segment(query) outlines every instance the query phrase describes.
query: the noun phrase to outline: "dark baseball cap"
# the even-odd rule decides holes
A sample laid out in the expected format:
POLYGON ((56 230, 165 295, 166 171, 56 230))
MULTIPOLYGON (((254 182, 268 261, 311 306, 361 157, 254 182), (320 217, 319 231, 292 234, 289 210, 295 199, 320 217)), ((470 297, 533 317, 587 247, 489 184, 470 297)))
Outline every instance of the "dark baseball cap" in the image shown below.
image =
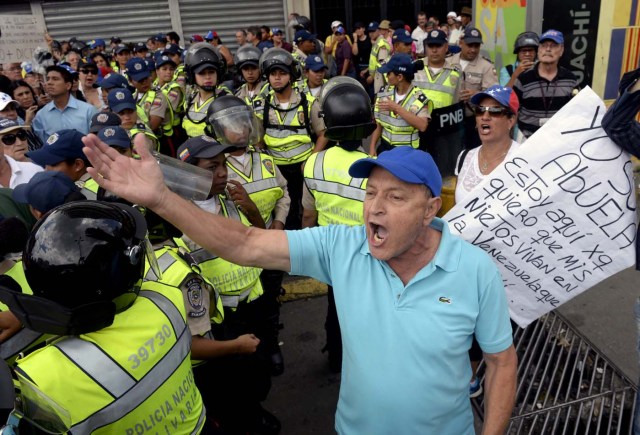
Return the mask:
POLYGON ((133 45, 133 51, 137 53, 144 52, 148 52, 149 50, 145 42, 139 42, 133 45))
POLYGON ((411 73, 411 74, 415 73, 415 70, 412 59, 408 54, 402 53, 396 53, 391 57, 387 63, 382 65, 378 70, 380 73, 385 74, 391 72, 404 74, 411 73))
POLYGON ((123 76, 119 74, 115 73, 111 73, 105 77, 102 81, 100 85, 102 89, 110 90, 116 88, 128 88, 128 83, 127 79, 123 76))
POLYGON ((465 43, 469 44, 474 43, 478 43, 482 44, 483 42, 482 37, 482 33, 476 28, 474 27, 470 27, 472 28, 466 28, 464 31, 462 39, 463 39, 465 43))
POLYGON ((170 44, 167 44, 162 52, 162 54, 180 54, 181 50, 180 46, 176 44, 168 43, 170 44))
POLYGON ((398 28, 400 29, 395 30, 392 37, 392 42, 399 42, 407 44, 411 44, 414 41, 409 32, 403 28, 398 28))
POLYGON ((12 198, 16 203, 28 204, 40 212, 45 213, 63 204, 68 196, 74 192, 78 192, 79 188, 75 184, 65 173, 58 171, 43 171, 37 173, 26 183, 16 186, 12 192, 12 198))
POLYGON ((328 69, 321 56, 313 55, 306 57, 305 64, 304 68, 315 72, 321 71, 319 70, 323 69, 328 69))
POLYGON ((35 163, 41 166, 51 165, 55 165, 67 159, 82 159, 86 162, 89 162, 82 150, 84 146, 82 140, 83 134, 76 130, 72 129, 64 129, 50 135, 43 146, 38 150, 27 152, 25 155, 35 163))
POLYGON ((126 149, 130 149, 132 146, 130 137, 126 130, 118 126, 111 126, 102 129, 97 133, 98 138, 108 145, 114 147, 126 149))
POLYGON ((436 29, 430 31, 425 39, 424 44, 442 45, 448 43, 448 39, 446 33, 441 30, 436 29))
POLYGON ((89 133, 97 134, 100 130, 106 127, 111 126, 120 126, 121 122, 120 118, 115 113, 111 112, 100 112, 92 116, 90 123, 89 133))
POLYGON ((155 68, 158 69, 162 66, 166 64, 171 64, 176 67, 176 63, 167 55, 163 53, 164 54, 159 54, 155 56, 155 68))
POLYGON ((131 49, 128 45, 121 43, 119 43, 114 49, 114 53, 117 54, 119 54, 124 51, 131 51, 131 49))
POLYGON ((420 184, 424 185, 430 189, 434 196, 440 196, 442 185, 442 177, 433 159, 429 153, 407 146, 400 146, 392 149, 381 154, 376 158, 369 158, 361 159, 352 164, 349 169, 349 173, 352 177, 361 178, 369 178, 372 169, 376 166, 382 167, 397 178, 405 182, 412 184, 420 184))
POLYGON ((379 29, 379 23, 375 21, 373 21, 369 23, 367 27, 367 32, 371 32, 376 31, 379 29))
POLYGON ((211 137, 206 135, 202 135, 191 138, 186 141, 178 148, 177 153, 178 157, 183 161, 190 164, 195 164, 195 159, 206 158, 212 158, 226 151, 230 151, 238 149, 238 146, 226 145, 220 143, 211 137))
POLYGON ((138 82, 150 76, 150 72, 146 62, 144 60, 137 57, 135 57, 126 62, 126 67, 127 73, 130 78, 138 82))
POLYGON ((310 33, 309 31, 305 30, 300 30, 296 32, 294 37, 294 41, 298 43, 305 41, 314 41, 316 37, 316 35, 310 33))
POLYGON ((116 114, 121 112, 126 109, 136 110, 136 102, 130 90, 123 88, 116 88, 109 91, 107 99, 110 109, 116 114))

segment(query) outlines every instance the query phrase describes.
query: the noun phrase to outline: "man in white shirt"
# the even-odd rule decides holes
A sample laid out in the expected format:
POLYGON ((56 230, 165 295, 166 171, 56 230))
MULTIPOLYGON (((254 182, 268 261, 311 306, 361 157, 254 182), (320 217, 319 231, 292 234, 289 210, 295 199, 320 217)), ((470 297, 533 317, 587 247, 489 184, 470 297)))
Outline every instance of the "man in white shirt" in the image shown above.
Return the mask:
POLYGON ((424 42, 426 38, 428 33, 426 29, 427 23, 427 17, 426 12, 420 11, 417 15, 417 21, 418 25, 413 31, 411 35, 412 38, 415 42, 415 52, 417 57, 421 58, 425 57, 424 42))

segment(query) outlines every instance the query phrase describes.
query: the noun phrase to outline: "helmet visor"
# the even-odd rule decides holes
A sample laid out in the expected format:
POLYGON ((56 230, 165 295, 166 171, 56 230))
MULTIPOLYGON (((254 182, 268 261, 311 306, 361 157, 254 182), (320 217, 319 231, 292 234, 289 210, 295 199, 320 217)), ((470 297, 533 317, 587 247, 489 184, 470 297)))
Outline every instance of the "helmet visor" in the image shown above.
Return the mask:
POLYGON ((249 108, 245 106, 235 106, 215 112, 208 120, 212 127, 218 141, 224 145, 229 145, 239 147, 244 147, 257 144, 262 136, 262 129, 260 124, 257 119, 249 108))

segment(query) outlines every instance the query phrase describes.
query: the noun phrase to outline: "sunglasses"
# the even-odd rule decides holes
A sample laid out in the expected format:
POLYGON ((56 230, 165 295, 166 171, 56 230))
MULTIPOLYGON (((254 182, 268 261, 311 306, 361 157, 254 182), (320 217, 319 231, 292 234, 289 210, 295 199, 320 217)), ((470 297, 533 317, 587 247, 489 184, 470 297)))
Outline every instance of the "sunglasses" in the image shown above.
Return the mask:
POLYGON ((7 134, 5 135, 1 138, 0 139, 4 145, 11 146, 15 144, 17 138, 18 139, 22 141, 26 141, 28 137, 26 132, 21 130, 14 134, 7 134))
POLYGON ((80 71, 84 74, 91 74, 96 75, 98 74, 98 70, 96 69, 80 69, 80 71))
POLYGON ((510 113, 510 111, 504 108, 500 107, 477 106, 474 106, 474 111, 476 116, 480 116, 487 112, 492 116, 498 117, 500 116, 504 116, 510 113))

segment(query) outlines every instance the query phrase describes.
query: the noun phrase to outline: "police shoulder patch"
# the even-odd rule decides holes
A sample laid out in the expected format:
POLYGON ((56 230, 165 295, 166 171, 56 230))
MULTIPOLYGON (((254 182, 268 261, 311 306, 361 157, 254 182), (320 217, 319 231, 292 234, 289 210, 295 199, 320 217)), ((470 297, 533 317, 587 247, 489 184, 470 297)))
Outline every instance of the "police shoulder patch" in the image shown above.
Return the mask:
POLYGON ((427 98, 424 93, 420 92, 419 92, 417 97, 419 101, 424 103, 427 99, 427 98))
POLYGON ((204 306, 204 292, 201 284, 201 280, 197 278, 191 278, 185 283, 184 287, 186 291, 186 295, 190 306, 188 316, 194 318, 201 317, 206 314, 206 310, 204 306))

